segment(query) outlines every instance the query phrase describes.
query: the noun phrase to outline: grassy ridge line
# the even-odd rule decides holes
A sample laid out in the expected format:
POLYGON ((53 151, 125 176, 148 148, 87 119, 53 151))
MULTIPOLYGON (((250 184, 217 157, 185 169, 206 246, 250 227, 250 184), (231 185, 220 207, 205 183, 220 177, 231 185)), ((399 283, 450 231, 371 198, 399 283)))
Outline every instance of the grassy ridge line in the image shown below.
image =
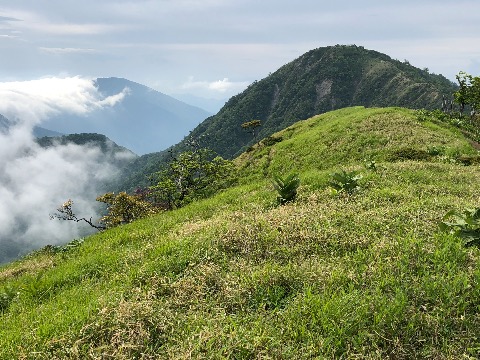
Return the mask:
POLYGON ((354 164, 358 165, 370 158, 380 162, 388 161, 396 151, 408 148, 425 151, 434 147, 444 148, 443 155, 453 157, 463 154, 471 155, 477 153, 458 129, 429 122, 412 121, 416 118, 411 110, 400 108, 374 108, 352 107, 331 112, 298 122, 281 132, 274 134, 272 138, 281 140, 273 146, 264 146, 265 140, 252 147, 252 151, 243 153, 236 160, 239 166, 246 169, 246 175, 260 176, 293 171, 304 171, 333 169, 354 164))
POLYGON ((284 140, 271 146, 260 145, 237 160, 244 173, 244 183, 213 198, 90 237, 81 245, 64 252, 43 251, 0 269, 0 289, 8 287, 19 292, 1 315, 0 340, 0 358, 142 358, 289 358, 334 357, 459 358, 478 355, 479 341, 475 336, 480 322, 477 305, 480 292, 479 252, 476 248, 465 249, 458 240, 437 231, 436 223, 449 208, 478 205, 478 168, 447 162, 448 157, 434 157, 426 161, 387 161, 395 150, 407 147, 424 149, 428 146, 445 146, 445 154, 474 154, 474 150, 456 131, 433 124, 416 122, 411 112, 403 109, 372 109, 354 108, 333 112, 299 123, 279 134, 284 140), (327 187, 329 173, 340 166, 362 169, 361 161, 370 154, 378 160, 378 171, 363 171, 362 190, 354 196, 332 196, 327 187), (273 207, 275 197, 270 181, 263 178, 263 173, 298 170, 303 181, 297 202, 284 207, 273 207))

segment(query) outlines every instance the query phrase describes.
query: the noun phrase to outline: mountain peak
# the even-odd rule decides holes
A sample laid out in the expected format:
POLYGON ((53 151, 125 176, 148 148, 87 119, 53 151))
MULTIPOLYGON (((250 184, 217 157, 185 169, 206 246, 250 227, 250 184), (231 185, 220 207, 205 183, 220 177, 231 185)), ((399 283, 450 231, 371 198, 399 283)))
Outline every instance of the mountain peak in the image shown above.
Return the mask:
POLYGON ((353 106, 379 107, 396 106, 414 108, 438 108, 441 104, 442 95, 450 95, 456 88, 452 82, 441 75, 430 74, 428 71, 419 69, 406 62, 395 60, 387 55, 355 45, 338 45, 314 49, 285 65, 267 77, 250 85, 246 90, 230 99, 217 115, 209 118, 192 132, 193 137, 206 133, 211 135, 213 149, 223 156, 230 157, 237 155, 255 140, 241 129, 241 123, 255 119, 263 121, 258 138, 265 137, 290 125, 297 121, 332 110, 353 106))
MULTIPOLYGON (((253 83, 241 93, 230 98, 217 114, 208 118, 197 126, 190 134, 195 138, 203 138, 205 145, 225 158, 233 158, 258 141, 297 122, 328 111, 354 106, 377 107, 399 106, 400 107, 433 109, 441 106, 442 95, 451 95, 456 89, 456 85, 441 75, 430 74, 428 71, 419 69, 406 62, 395 60, 387 55, 355 45, 337 45, 311 50, 262 79, 253 83), (262 124, 256 138, 242 129, 241 124, 258 118, 262 124)), ((147 173, 153 171, 147 164, 164 162, 168 157, 164 152, 144 158, 139 158, 136 165, 140 169, 142 161, 145 167, 139 174, 147 173), (157 161, 152 161, 155 156, 157 161)), ((179 152, 185 149, 185 142, 181 142, 172 147, 172 151, 179 152)), ((134 175, 127 181, 131 184, 141 182, 140 176, 134 175)))

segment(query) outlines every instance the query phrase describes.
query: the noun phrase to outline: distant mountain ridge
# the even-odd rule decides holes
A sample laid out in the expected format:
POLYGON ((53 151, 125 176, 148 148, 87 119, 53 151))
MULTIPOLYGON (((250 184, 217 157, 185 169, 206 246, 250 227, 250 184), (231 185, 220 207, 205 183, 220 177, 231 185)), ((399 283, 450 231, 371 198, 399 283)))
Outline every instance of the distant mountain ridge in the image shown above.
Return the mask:
MULTIPOLYGON (((262 80, 256 81, 241 93, 231 98, 217 114, 206 119, 191 132, 191 136, 202 140, 204 145, 212 149, 225 158, 233 158, 261 139, 285 128, 296 122, 331 110, 354 106, 377 107, 396 106, 414 108, 440 108, 443 94, 450 96, 456 89, 456 85, 441 75, 430 74, 428 71, 419 69, 406 62, 395 60, 387 55, 355 45, 336 45, 312 50, 282 67, 262 80), (241 127, 241 124, 258 118, 262 124, 255 139, 241 127)), ((124 170, 124 188, 130 188, 145 183, 145 174, 154 172, 168 160, 169 153, 165 151, 140 157, 124 170)), ((187 148, 184 140, 169 149, 174 152, 180 152, 187 148)))
POLYGON ((9 128, 11 124, 9 120, 4 116, 1 113, 0 115, 0 132, 4 132, 9 128))
MULTIPOLYGON (((63 134, 43 128, 44 127, 34 126, 33 131, 33 135, 38 138, 46 136, 62 136, 63 134)), ((13 124, 10 120, 1 114, 0 115, 0 132, 6 132, 13 124)))
POLYGON ((112 77, 110 78, 99 78, 94 81, 100 93, 106 97, 117 94, 128 88, 128 92, 124 99, 113 107, 96 110, 84 116, 79 115, 61 114, 53 117, 43 122, 42 126, 64 134, 81 133, 96 133, 105 134, 116 143, 129 149, 138 154, 143 154, 163 150, 183 139, 192 129, 211 114, 200 108, 192 106, 140 84, 121 78, 112 77))
POLYGON ((58 132, 43 128, 44 127, 35 126, 33 129, 33 134, 36 138, 49 137, 54 137, 63 136, 64 134, 58 132))
POLYGON ((122 158, 133 158, 138 156, 126 148, 117 144, 103 134, 89 133, 81 133, 79 134, 72 134, 52 137, 48 136, 37 138, 36 141, 39 145, 45 148, 53 146, 66 145, 70 143, 78 145, 96 146, 100 148, 104 154, 110 153, 113 155, 120 153, 126 153, 122 158))

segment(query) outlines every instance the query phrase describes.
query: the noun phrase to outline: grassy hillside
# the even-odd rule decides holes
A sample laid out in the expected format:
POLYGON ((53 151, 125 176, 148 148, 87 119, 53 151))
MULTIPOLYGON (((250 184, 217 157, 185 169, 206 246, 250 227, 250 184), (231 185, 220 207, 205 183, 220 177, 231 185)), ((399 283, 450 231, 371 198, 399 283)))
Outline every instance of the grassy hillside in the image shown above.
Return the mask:
MULTIPOLYGON (((361 47, 336 45, 312 50, 283 66, 263 79, 253 83, 243 92, 231 98, 217 114, 208 118, 197 126, 190 134, 195 138, 202 138, 206 146, 226 158, 231 158, 240 154, 257 141, 251 134, 242 129, 241 124, 255 119, 261 120, 262 126, 257 130, 259 139, 269 136, 303 119, 332 110, 353 106, 379 107, 394 106, 417 108, 440 109, 443 94, 450 97, 456 88, 454 84, 443 76, 432 74, 425 70, 419 69, 405 62, 395 60, 384 54, 361 47)), ((145 173, 155 172, 168 158, 169 153, 166 151, 139 158, 126 169, 123 175, 123 190, 134 188, 145 183, 145 173)), ((171 147, 176 152, 185 150, 185 140, 171 147)))
POLYGON ((477 206, 479 166, 464 166, 457 158, 474 155, 478 153, 456 129, 426 120, 419 122, 412 111, 398 108, 368 109, 358 107, 335 111, 299 122, 259 144, 236 160, 241 172, 239 184, 210 199, 101 233, 61 248, 48 247, 20 261, 0 268, 0 358, 50 359, 55 358, 233 359, 396 358, 474 359, 480 355, 478 301, 480 294, 480 251, 474 247, 466 248, 458 238, 438 231, 437 223, 448 210, 477 206), (273 173, 285 174, 297 170, 302 181, 296 203, 276 207, 271 177, 273 173), (361 172, 360 189, 352 194, 333 194, 328 185, 330 173, 342 169, 361 172), (376 161, 375 169, 362 166, 366 158, 376 161))

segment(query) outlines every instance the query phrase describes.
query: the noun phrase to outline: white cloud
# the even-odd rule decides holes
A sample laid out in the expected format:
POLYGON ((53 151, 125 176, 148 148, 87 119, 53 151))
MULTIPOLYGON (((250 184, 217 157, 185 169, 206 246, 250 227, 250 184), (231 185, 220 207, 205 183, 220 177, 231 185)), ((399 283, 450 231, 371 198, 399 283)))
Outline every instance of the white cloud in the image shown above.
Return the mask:
POLYGON ((228 78, 224 78, 220 80, 210 82, 206 81, 195 81, 193 77, 190 77, 188 81, 181 86, 182 89, 201 89, 210 90, 216 92, 224 93, 229 92, 236 92, 242 90, 250 84, 247 82, 231 82, 228 78))
MULTIPOLYGON (((27 39, 31 36, 36 37, 39 35, 48 35, 64 37, 69 36, 88 36, 108 33, 118 31, 118 26, 113 25, 106 21, 103 22, 79 21, 72 20, 66 21, 70 16, 62 16, 55 18, 56 12, 44 12, 42 15, 43 9, 37 11, 27 10, 13 8, 0 8, 0 21, 12 31, 24 33, 27 39), (1 16, 2 13, 7 16, 1 16)), ((75 14, 73 11, 71 14, 75 14)))
MULTIPOLYGON (((46 148, 42 148, 33 140, 32 127, 52 115, 63 112, 86 114, 94 109, 113 106, 124 99, 130 92, 127 88, 117 94, 107 97, 101 95, 91 79, 76 77, 50 77, 31 81, 0 83, 0 113, 15 122, 14 126, 0 133, 0 225, 0 262, 8 260, 17 255, 48 244, 57 244, 64 243, 92 230, 88 227, 82 229, 77 223, 52 221, 48 217, 65 201, 70 198, 74 200, 77 214, 81 217, 98 217, 95 199, 98 194, 98 187, 115 174, 117 169, 112 166, 99 148, 71 144, 46 148)), ((115 154, 116 158, 126 158, 129 154, 115 154)))
POLYGON ((31 130, 28 126, 20 125, 10 130, 7 134, 0 133, 0 188, 0 224, 0 262, 11 259, 11 257, 50 244, 54 245, 64 243, 92 230, 83 228, 76 223, 49 220, 49 215, 66 200, 70 198, 75 201, 75 208, 78 215, 97 218, 96 200, 98 184, 114 175, 116 169, 105 160, 100 149, 72 144, 44 149, 38 146, 32 139, 30 134, 31 130), (10 255, 2 254, 5 249, 9 250, 10 255))
POLYGON ((38 124, 49 116, 63 112, 67 112, 79 114, 85 114, 96 109, 108 106, 112 106, 121 101, 128 93, 127 89, 118 94, 105 98, 99 93, 92 79, 81 78, 77 76, 61 78, 57 77, 52 77, 28 81, 6 82, 0 83, 0 114, 2 114, 11 120, 27 122, 31 124, 38 124))
MULTIPOLYGON (((7 261, 18 255, 49 244, 61 244, 93 231, 90 227, 72 222, 50 220, 49 216, 67 199, 73 199, 76 214, 82 217, 97 219, 99 215, 95 199, 100 193, 99 187, 116 175, 117 170, 98 147, 71 144, 42 148, 33 140, 32 127, 39 119, 56 111, 70 111, 82 113, 99 106, 111 106, 122 100, 129 90, 103 99, 99 98, 90 80, 85 81, 79 78, 61 79, 48 78, 36 82, 0 84, 0 97, 5 98, 0 103, 0 114, 6 110, 20 117, 25 116, 31 121, 20 121, 6 131, 0 131, 0 222, 0 262, 7 261)), ((131 158, 131 153, 115 153, 115 159, 124 159, 131 158)))
POLYGON ((62 36, 73 35, 95 35, 104 33, 112 31, 116 29, 115 27, 110 25, 104 24, 86 24, 64 23, 52 23, 41 21, 43 22, 22 23, 22 26, 18 26, 21 28, 31 30, 37 33, 57 34, 62 36))
POLYGON ((222 80, 215 81, 209 84, 208 88, 212 90, 220 91, 221 92, 232 91, 232 89, 241 88, 242 88, 248 85, 248 83, 244 82, 232 82, 227 78, 225 78, 222 80))
POLYGON ((3 34, 1 36, 0 34, 0 38, 7 39, 15 39, 19 37, 14 35, 9 35, 3 34))
POLYGON ((97 50, 89 48, 69 48, 71 47, 63 48, 56 48, 40 47, 39 50, 45 53, 56 54, 54 55, 69 54, 76 54, 80 53, 93 54, 98 52, 97 50))
POLYGON ((130 94, 131 94, 131 89, 127 87, 120 92, 120 93, 106 97, 105 99, 98 101, 98 105, 103 107, 104 106, 112 107, 121 102, 124 98, 130 94))

